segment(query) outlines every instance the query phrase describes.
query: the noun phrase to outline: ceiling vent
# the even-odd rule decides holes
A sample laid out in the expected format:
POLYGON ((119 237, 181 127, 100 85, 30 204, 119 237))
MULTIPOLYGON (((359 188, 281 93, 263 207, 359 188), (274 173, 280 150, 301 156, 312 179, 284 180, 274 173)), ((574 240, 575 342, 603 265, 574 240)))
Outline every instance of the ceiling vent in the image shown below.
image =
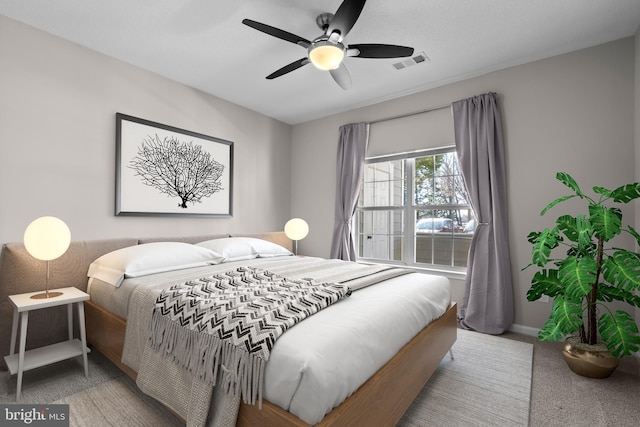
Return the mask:
POLYGON ((399 62, 393 63, 392 66, 397 70, 401 70, 414 65, 430 61, 430 60, 423 51, 409 58, 403 60, 399 62))

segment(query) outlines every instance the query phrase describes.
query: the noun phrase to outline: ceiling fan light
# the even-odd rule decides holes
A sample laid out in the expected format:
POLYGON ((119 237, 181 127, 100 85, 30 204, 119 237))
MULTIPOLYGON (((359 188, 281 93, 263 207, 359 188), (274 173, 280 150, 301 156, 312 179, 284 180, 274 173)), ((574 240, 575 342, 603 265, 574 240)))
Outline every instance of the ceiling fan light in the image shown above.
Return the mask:
POLYGON ((309 50, 309 59, 313 65, 322 70, 330 70, 338 68, 344 59, 345 53, 344 48, 339 45, 334 44, 327 41, 321 41, 313 44, 309 50))

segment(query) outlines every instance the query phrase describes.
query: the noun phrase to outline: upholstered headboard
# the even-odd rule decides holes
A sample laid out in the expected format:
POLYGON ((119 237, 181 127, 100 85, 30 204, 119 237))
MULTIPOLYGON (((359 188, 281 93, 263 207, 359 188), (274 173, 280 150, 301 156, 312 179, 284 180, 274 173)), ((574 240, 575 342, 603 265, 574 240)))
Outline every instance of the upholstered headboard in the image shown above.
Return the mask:
MULTIPOLYGON (((208 235, 172 237, 134 238, 122 238, 71 242, 69 249, 59 258, 50 262, 49 266, 50 272, 49 289, 73 286, 86 292, 88 282, 87 273, 89 265, 100 256, 121 248, 139 244, 163 241, 177 241, 189 243, 195 243, 210 239, 242 236, 259 238, 274 242, 292 251, 292 241, 282 232, 267 232, 269 233, 208 235)), ((8 243, 3 245, 0 254, 0 357, 0 369, 5 370, 4 356, 9 353, 11 327, 13 308, 8 298, 9 295, 43 290, 46 276, 46 263, 33 258, 26 250, 22 243, 8 243)), ((27 339, 27 349, 34 348, 65 340, 67 336, 66 307, 54 307, 30 312, 27 339)))

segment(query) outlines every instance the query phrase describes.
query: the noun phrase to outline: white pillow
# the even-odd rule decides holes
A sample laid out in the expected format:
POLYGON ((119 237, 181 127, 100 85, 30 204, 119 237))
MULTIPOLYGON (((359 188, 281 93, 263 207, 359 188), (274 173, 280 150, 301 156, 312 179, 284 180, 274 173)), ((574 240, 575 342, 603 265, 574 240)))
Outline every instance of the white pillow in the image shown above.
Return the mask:
POLYGON ((125 277, 135 277, 172 270, 216 264, 223 262, 225 258, 212 250, 203 247, 181 242, 154 242, 124 248, 105 254, 94 261, 90 266, 88 272, 88 277, 95 278, 119 287, 125 277))
POLYGON ((251 245, 260 258, 266 257, 289 256, 294 254, 282 246, 272 242, 266 240, 254 238, 246 238, 251 240, 251 245))
POLYGON ((233 237, 229 238, 214 239, 195 244, 212 250, 224 256, 227 262, 246 260, 261 257, 271 257, 292 255, 292 253, 285 248, 274 243, 261 239, 246 237, 233 237))

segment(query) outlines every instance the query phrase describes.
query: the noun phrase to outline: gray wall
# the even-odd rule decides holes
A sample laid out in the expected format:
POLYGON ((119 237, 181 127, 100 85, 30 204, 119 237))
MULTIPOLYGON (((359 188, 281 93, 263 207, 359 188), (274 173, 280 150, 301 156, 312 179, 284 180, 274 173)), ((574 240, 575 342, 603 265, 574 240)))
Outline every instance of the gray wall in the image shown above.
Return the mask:
MULTIPOLYGON (((386 102, 294 126, 292 136, 292 171, 295 178, 292 184, 292 215, 305 218, 310 224, 310 235, 300 243, 300 252, 321 256, 329 255, 333 223, 333 210, 335 194, 335 160, 339 126, 346 123, 367 121, 449 104, 454 101, 490 91, 498 92, 503 116, 503 128, 507 153, 509 226, 513 281, 515 289, 516 324, 534 328, 541 327, 550 310, 550 304, 526 302, 526 296, 533 270, 519 271, 530 262, 530 246, 526 239, 528 233, 552 225, 555 216, 540 217, 539 212, 551 200, 566 193, 555 177, 557 170, 571 173, 585 189, 596 185, 613 187, 635 181, 634 132, 634 39, 623 40, 515 67, 386 102)), ((461 300, 463 283, 454 280, 454 298, 461 300)), ((425 68, 415 67, 409 72, 428 72, 428 63, 425 68)), ((404 134, 400 131, 396 139, 401 140, 404 134)))
POLYGON ((190 235, 231 231, 248 232, 281 230, 289 215, 290 199, 291 127, 285 124, 40 31, 0 15, 0 205, 0 242, 21 241, 24 230, 31 220, 43 215, 60 216, 69 226, 74 240, 127 236, 190 235), (114 217, 115 171, 115 112, 119 112, 235 142, 233 219, 196 218, 114 217))

